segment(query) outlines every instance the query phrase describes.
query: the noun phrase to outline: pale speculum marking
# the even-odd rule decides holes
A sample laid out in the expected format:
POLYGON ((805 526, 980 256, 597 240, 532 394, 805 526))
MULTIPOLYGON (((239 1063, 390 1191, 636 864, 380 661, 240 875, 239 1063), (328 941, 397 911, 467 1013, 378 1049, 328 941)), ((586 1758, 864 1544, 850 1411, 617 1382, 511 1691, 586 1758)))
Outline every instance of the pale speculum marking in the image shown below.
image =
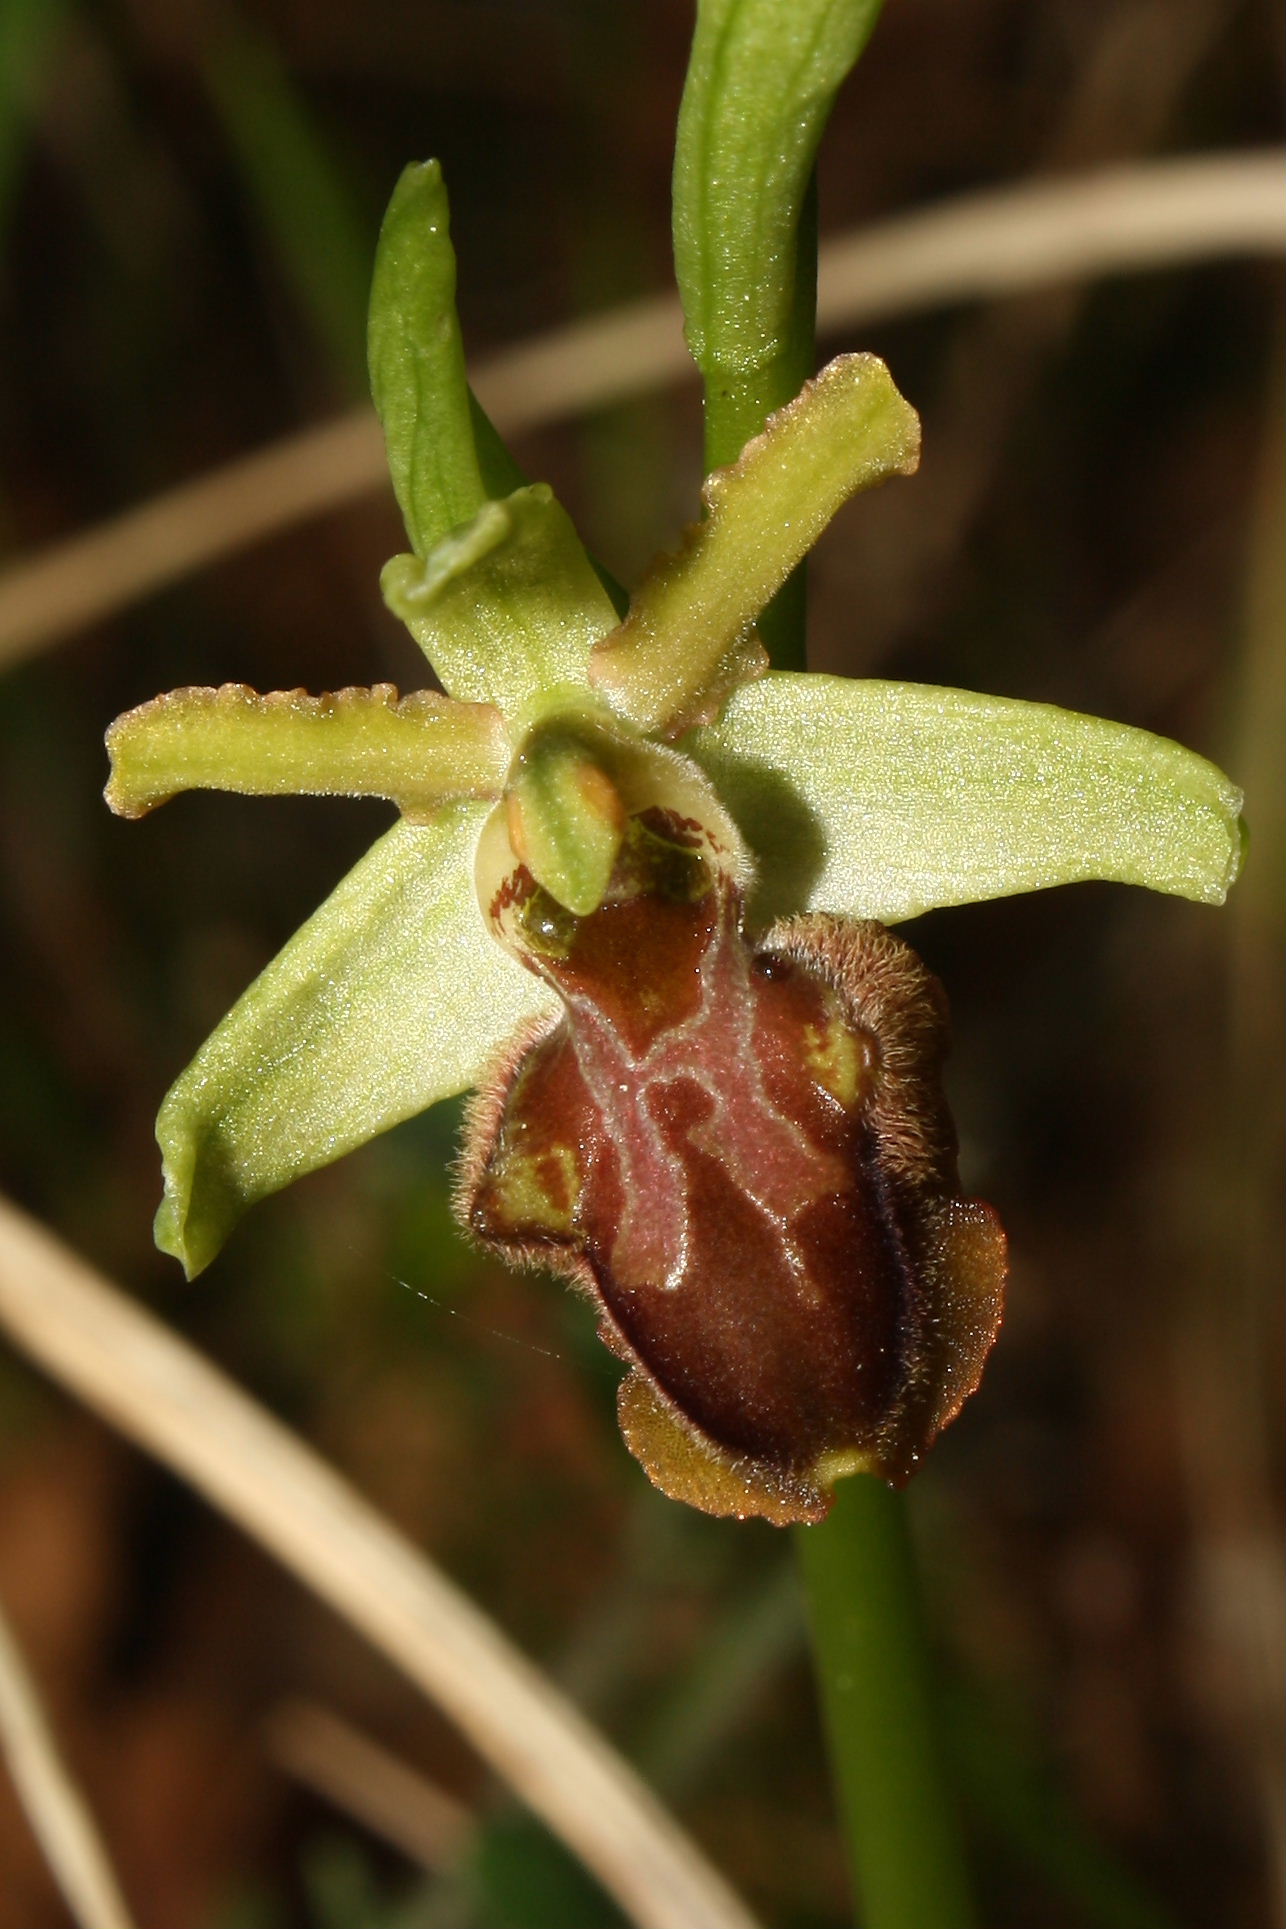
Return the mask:
POLYGON ((609 1268, 619 1287, 636 1292, 700 1287, 691 1275, 693 1247, 688 1171, 672 1142, 677 1131, 694 1148, 721 1162, 746 1199, 761 1211, 779 1239, 791 1276, 804 1303, 817 1297, 788 1232, 793 1219, 806 1205, 842 1188, 848 1179, 841 1160, 813 1145, 767 1094, 756 1053, 749 953, 740 935, 737 901, 721 878, 707 896, 706 942, 695 971, 699 990, 697 1006, 672 1024, 662 1023, 641 1051, 584 992, 566 997, 575 1057, 620 1165, 623 1218, 611 1246, 609 1268))

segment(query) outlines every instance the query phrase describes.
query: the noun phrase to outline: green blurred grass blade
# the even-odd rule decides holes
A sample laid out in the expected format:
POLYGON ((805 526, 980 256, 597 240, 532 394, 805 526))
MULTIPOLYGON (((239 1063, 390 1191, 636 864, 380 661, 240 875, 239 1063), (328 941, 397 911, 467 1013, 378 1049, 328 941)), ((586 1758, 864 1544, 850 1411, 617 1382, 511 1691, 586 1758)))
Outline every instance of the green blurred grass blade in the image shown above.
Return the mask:
POLYGON ((626 1920, 582 1867, 536 1820, 523 1812, 508 1809, 485 1829, 473 1858, 472 1873, 476 1886, 478 1923, 489 1929, 577 1929, 627 1929, 626 1920))
POLYGON ((652 1784, 674 1802, 688 1794, 738 1729, 753 1720, 756 1694, 763 1684, 774 1679, 790 1655, 803 1648, 807 1634, 797 1565, 788 1558, 774 1565, 752 1589, 737 1588, 729 1602, 711 1619, 700 1645, 685 1669, 670 1683, 637 1751, 637 1759, 652 1784))
POLYGON ((375 234, 361 218, 352 192, 314 114, 267 38, 241 21, 227 19, 206 50, 204 76, 231 153, 266 238, 345 387, 355 395, 365 394, 365 319, 375 234))
POLYGON ((1042 1878, 1052 1894, 1072 1905, 1085 1929, 1180 1929, 1174 1915, 1105 1847, 1077 1815, 1053 1778, 1012 1733, 1006 1732, 972 1693, 957 1691, 949 1706, 949 1745, 958 1766, 958 1781, 971 1809, 998 1839, 1042 1878))
POLYGON ((62 27, 71 11, 65 0, 4 0, 0 8, 0 240, 7 232, 24 154, 40 91, 62 27))
POLYGON ((339 1834, 322 1838, 309 1847, 303 1861, 302 1876, 309 1903, 310 1929, 386 1929, 391 1916, 367 1850, 355 1838, 339 1834))

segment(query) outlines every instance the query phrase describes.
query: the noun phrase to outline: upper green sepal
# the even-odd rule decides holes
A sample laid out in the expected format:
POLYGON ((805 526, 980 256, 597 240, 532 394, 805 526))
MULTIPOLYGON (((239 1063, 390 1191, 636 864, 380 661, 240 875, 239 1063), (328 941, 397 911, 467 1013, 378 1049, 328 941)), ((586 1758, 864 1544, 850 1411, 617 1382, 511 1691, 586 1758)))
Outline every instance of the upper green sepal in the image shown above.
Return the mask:
POLYGON ((756 856, 760 873, 754 911, 759 920, 819 908, 891 924, 937 908, 1089 879, 1121 881, 1208 903, 1221 903, 1237 874, 1242 851, 1241 793, 1212 763, 1169 740, 1128 726, 1043 705, 921 685, 781 673, 735 691, 718 722, 691 734, 683 745, 709 774, 756 856))
POLYGON ((380 576, 387 605, 403 620, 428 657, 449 694, 463 701, 493 704, 508 716, 524 711, 559 687, 585 688, 592 645, 616 624, 616 613, 570 521, 546 484, 533 484, 501 500, 485 502, 470 522, 440 540, 425 560, 408 554, 392 558, 380 576))
POLYGON ((382 838, 251 985, 167 1094, 156 1125, 164 1163, 165 1195, 156 1220, 156 1241, 194 1276, 215 1256, 238 1218, 251 1204, 438 1101, 474 1085, 494 1052, 523 1022, 554 1009, 553 995, 509 957, 484 929, 470 884, 474 850, 489 804, 469 803, 448 807, 429 825, 398 824, 382 838))
POLYGON ((487 495, 478 461, 462 342, 455 307, 455 258, 450 239, 448 202, 438 162, 409 165, 399 179, 382 224, 374 267, 368 322, 368 361, 373 399, 383 427, 392 482, 413 548, 422 557, 446 534, 475 515, 487 495))

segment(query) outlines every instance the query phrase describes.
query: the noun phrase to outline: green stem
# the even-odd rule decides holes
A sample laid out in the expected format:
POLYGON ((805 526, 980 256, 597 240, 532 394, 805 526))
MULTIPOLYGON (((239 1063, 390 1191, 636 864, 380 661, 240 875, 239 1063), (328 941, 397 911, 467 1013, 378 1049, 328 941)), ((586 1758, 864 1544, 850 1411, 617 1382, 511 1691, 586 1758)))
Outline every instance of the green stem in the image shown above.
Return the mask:
POLYGON ((808 1598, 816 1665, 843 1821, 845 1825, 865 1929, 972 1929, 975 1919, 939 1727, 938 1713, 903 1497, 872 1476, 854 1475, 839 1482, 832 1512, 823 1524, 796 1530, 808 1598))
MULTIPOLYGON (((749 375, 726 375, 717 369, 706 373, 704 389, 705 464, 707 472, 734 463, 747 441, 761 432, 769 415, 793 399, 814 370, 817 255, 817 198, 814 178, 803 201, 798 234, 794 296, 790 327, 780 352, 749 375)), ((801 563, 761 615, 756 627, 775 669, 798 671, 806 669, 806 568, 801 563)))
MULTIPOLYGON (((823 1524, 797 1530, 819 1682, 831 1744, 840 1810, 866 1929, 972 1929, 975 1918, 940 1739, 914 1560, 901 1496, 868 1475, 841 1480, 831 1514, 823 1524)), ((791 400, 815 368, 816 194, 812 183, 801 212, 790 325, 779 353, 749 374, 729 375, 715 367, 704 370, 706 465, 708 470, 733 463, 772 412, 791 400)), ((756 626, 776 669, 806 668, 804 571, 801 566, 762 615, 756 626)))

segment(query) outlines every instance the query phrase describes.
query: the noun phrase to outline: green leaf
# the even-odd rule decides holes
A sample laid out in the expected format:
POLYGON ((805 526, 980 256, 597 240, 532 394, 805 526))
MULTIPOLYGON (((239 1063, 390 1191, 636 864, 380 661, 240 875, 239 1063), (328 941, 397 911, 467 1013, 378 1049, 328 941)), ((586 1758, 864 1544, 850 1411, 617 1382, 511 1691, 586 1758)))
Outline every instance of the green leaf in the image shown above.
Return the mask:
POLYGON ((590 674, 595 686, 641 728, 674 734, 714 715, 732 687, 759 672, 765 660, 751 629, 760 611, 817 539, 835 512, 850 496, 893 474, 913 472, 919 453, 919 418, 894 386, 886 366, 872 355, 846 355, 831 362, 747 444, 735 464, 708 477, 703 492, 707 517, 687 530, 679 552, 654 564, 636 594, 625 622, 596 648, 590 674))
POLYGON ((136 819, 186 789, 207 788, 257 795, 309 794, 378 796, 393 800, 406 817, 426 816, 446 802, 466 797, 499 797, 509 759, 508 741, 500 714, 490 706, 457 703, 432 691, 417 691, 400 698, 392 685, 348 689, 316 697, 299 690, 260 695, 243 685, 228 684, 215 688, 190 687, 166 693, 116 719, 106 735, 113 770, 104 797, 116 814, 136 819))
POLYGON ((879 12, 878 0, 701 0, 679 120, 674 178, 674 248, 689 347, 702 372, 743 378, 779 356, 789 336, 796 293, 794 265, 801 209, 816 150, 836 92, 862 50, 879 12))
POLYGON ((1171 741, 1134 728, 1047 706, 928 686, 773 673, 735 692, 718 723, 695 732, 683 745, 710 775, 761 865, 756 914, 761 920, 804 910, 825 909, 893 924, 931 909, 1088 879, 1118 880, 1209 903, 1221 903, 1240 866, 1240 793, 1215 766, 1171 741))
POLYGON ((43 91, 49 81, 59 75, 59 43, 73 15, 69 0, 7 0, 0 8, 0 242, 6 242, 20 172, 43 105, 43 91))
POLYGON ((165 1196, 157 1216, 156 1241, 193 1275, 209 1263, 246 1207, 439 1100, 473 1085, 496 1048, 526 1020, 557 1009, 556 999, 486 934, 475 897, 472 874, 473 846, 491 806, 473 803, 450 807, 428 826, 397 825, 381 839, 243 995, 167 1094, 156 1127, 164 1158, 165 1196))
POLYGON ((545 484, 535 484, 483 506, 473 520, 438 543, 426 560, 406 555, 393 558, 382 572, 381 587, 389 607, 406 623, 450 694, 461 701, 493 703, 510 719, 533 706, 556 702, 558 691, 586 687, 590 647, 616 624, 616 614, 569 519, 545 484))
POLYGON ((394 489, 414 551, 423 558, 448 533, 474 516, 487 498, 476 451, 463 349, 455 307, 455 259, 449 236, 448 203, 437 161, 406 167, 399 180, 383 222, 375 262, 368 323, 368 358, 373 398, 383 426, 394 489))

